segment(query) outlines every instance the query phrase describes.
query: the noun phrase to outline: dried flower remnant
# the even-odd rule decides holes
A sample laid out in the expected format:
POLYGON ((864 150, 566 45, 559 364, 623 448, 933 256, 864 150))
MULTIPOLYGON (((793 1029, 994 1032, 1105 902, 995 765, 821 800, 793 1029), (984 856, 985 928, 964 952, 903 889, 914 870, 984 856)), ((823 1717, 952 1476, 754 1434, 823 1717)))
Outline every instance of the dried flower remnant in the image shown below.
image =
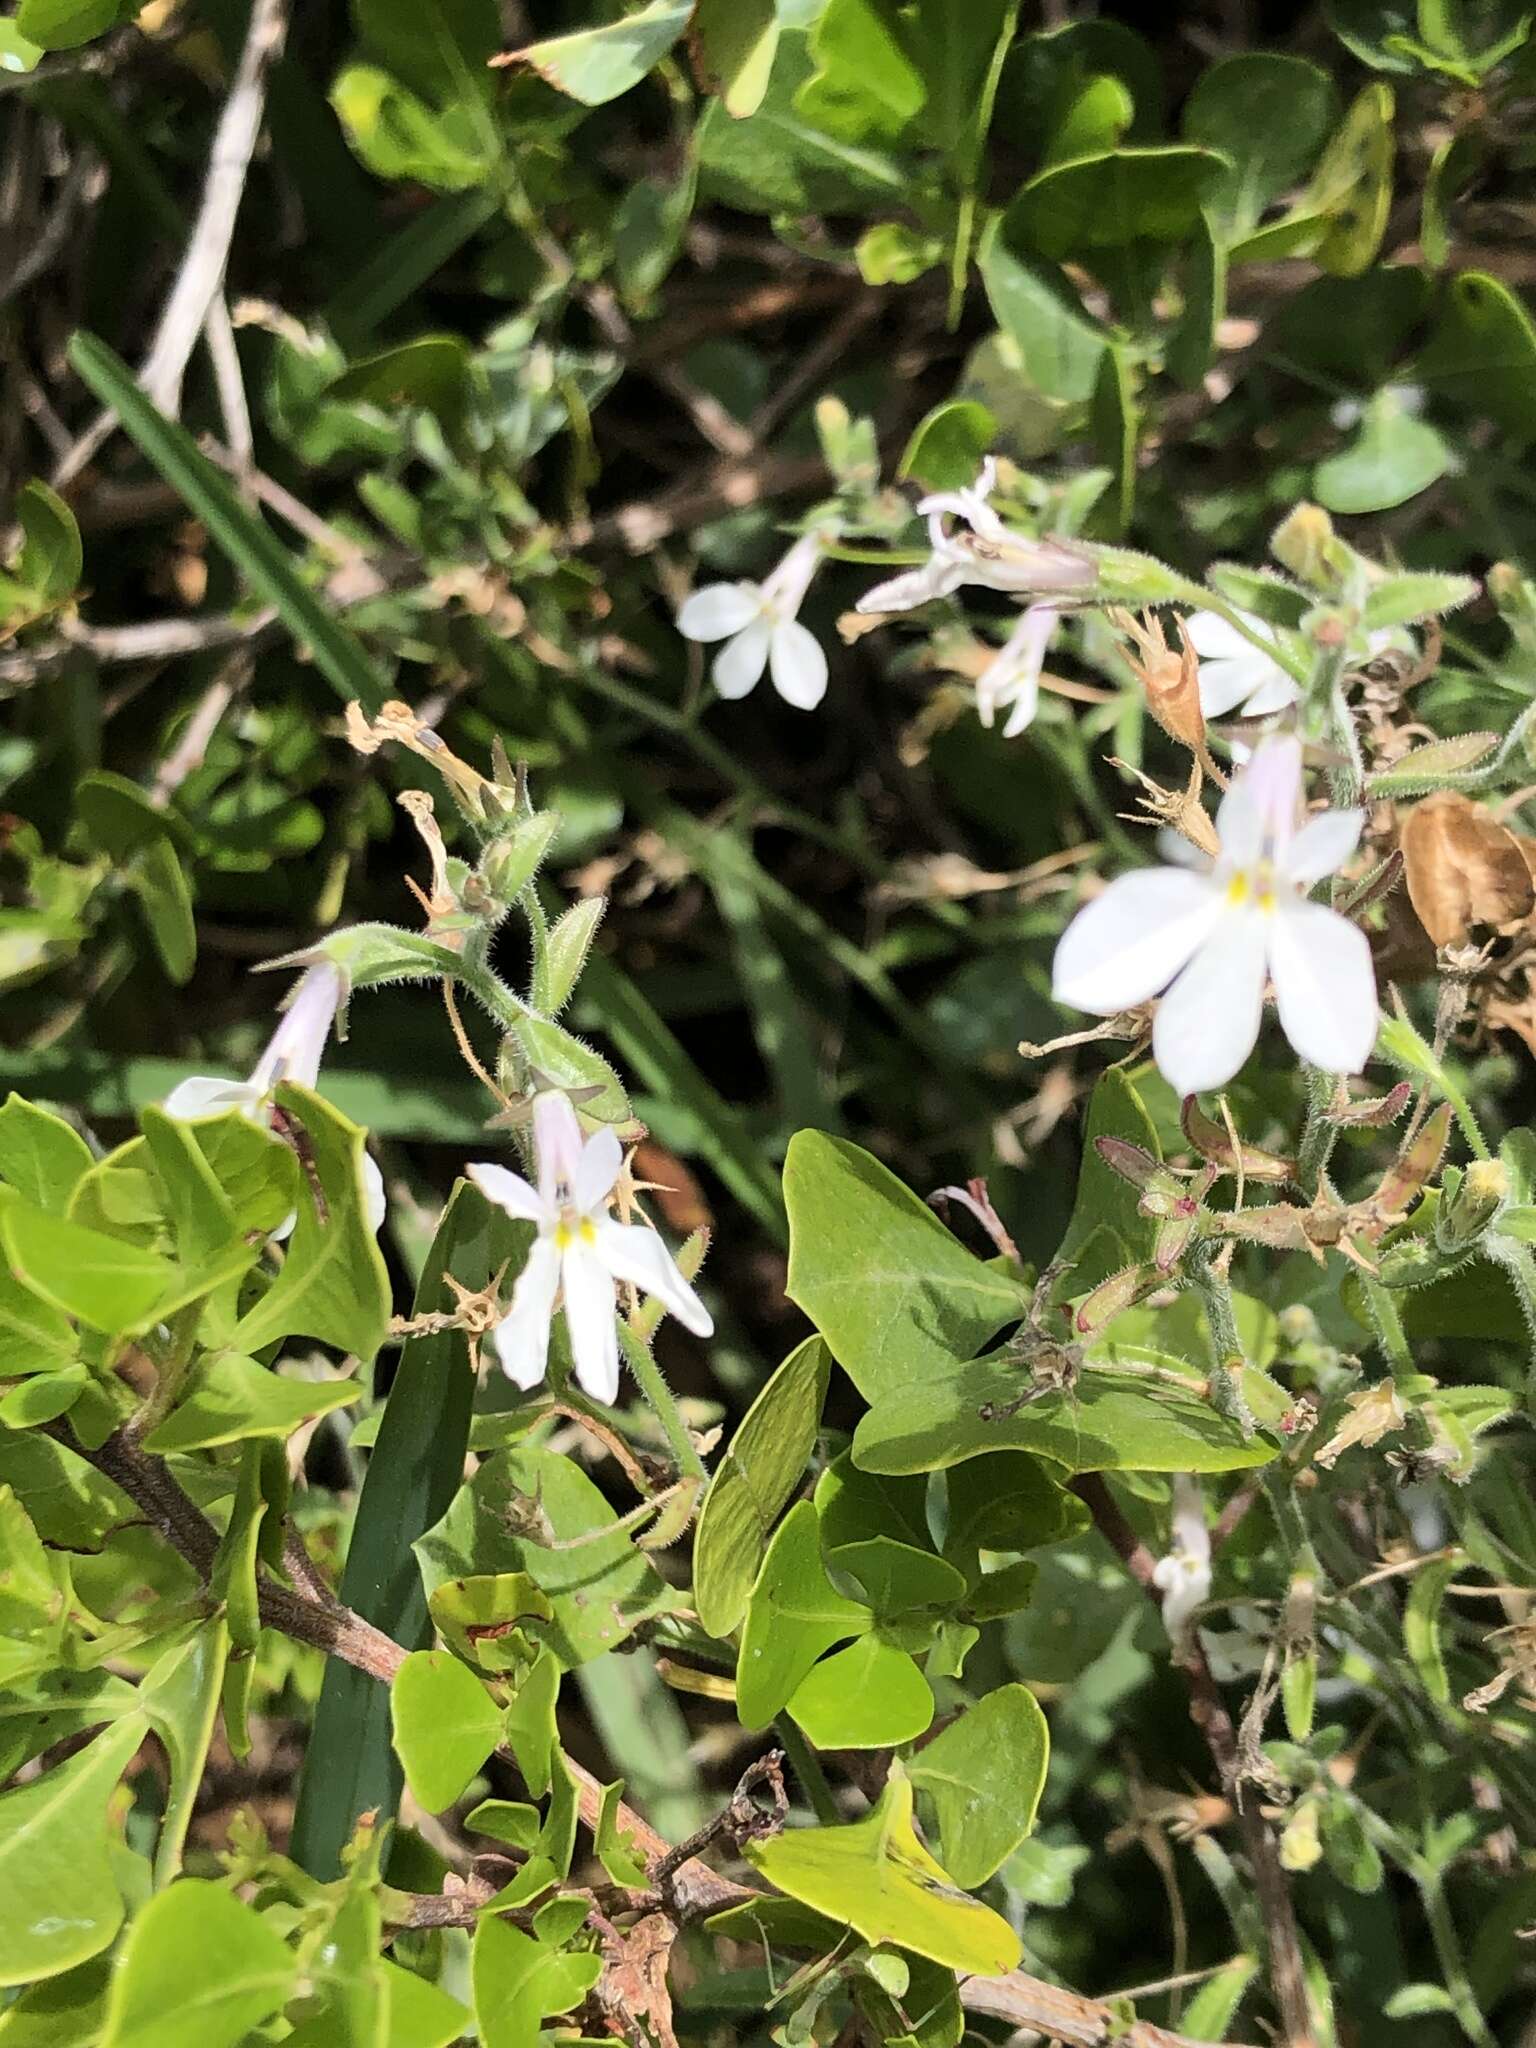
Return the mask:
POLYGON ((1506 933, 1526 921, 1536 904, 1531 871, 1520 840, 1485 809, 1456 791, 1441 791, 1416 804, 1401 821, 1400 836, 1408 895, 1424 929, 1437 948, 1468 943, 1474 928, 1506 933))

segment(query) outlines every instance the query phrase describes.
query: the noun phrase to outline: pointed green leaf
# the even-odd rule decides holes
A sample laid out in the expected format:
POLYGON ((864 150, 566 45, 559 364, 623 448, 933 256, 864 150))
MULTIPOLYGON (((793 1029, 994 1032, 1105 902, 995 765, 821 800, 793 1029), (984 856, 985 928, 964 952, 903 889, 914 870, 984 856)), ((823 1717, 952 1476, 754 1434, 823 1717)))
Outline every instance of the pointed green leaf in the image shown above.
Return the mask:
POLYGON ((874 1158, 849 1142, 804 1130, 791 1139, 783 1176, 791 1230, 788 1294, 817 1324, 833 1355, 868 1401, 975 1353, 1003 1324, 1017 1319, 1028 1305, 1029 1291, 1014 1274, 973 1257, 923 1202, 874 1158))
POLYGON ((789 1512, 771 1542, 749 1600, 737 1668, 737 1710, 744 1728, 764 1728, 788 1701, 821 1655, 835 1643, 867 1633, 875 1623, 870 1609, 837 1593, 822 1560, 816 1511, 810 1501, 801 1501, 789 1512))
POLYGON ((688 26, 694 0, 649 0, 649 4, 617 21, 528 45, 503 60, 528 67, 555 89, 590 107, 602 105, 631 90, 664 57, 688 26))
POLYGON ((1046 1720, 1033 1694, 1022 1684, 1006 1684, 988 1694, 949 1725, 907 1763, 913 1786, 933 1797, 945 1864, 961 1887, 973 1890, 993 1875, 1031 1831, 1048 1767, 1049 1738, 1046 1720))
POLYGON ((500 1739, 503 1716, 483 1684, 467 1667, 445 1651, 413 1651, 401 1666, 390 1687, 394 1745, 413 1795, 429 1812, 438 1813, 454 1804, 500 1739))
POLYGON ((144 1735, 144 1718, 133 1713, 103 1732, 65 1763, 29 1783, 0 1795, 0 1893, 6 1904, 0 1919, 0 1985, 15 1985, 58 1974, 102 1951, 113 1939, 125 1914, 109 1851, 105 1817, 109 1796, 144 1735))
POLYGON ((747 1859, 779 1890, 854 1930, 871 1943, 890 1942, 956 1970, 979 1975, 1001 1975, 1016 1967, 1022 1951, 1017 1936, 999 1915, 956 1888, 947 1872, 923 1847, 912 1826, 912 1784, 896 1765, 877 1806, 864 1820, 849 1825, 794 1829, 746 1848, 747 1859))
POLYGON ((747 1413, 715 1471, 699 1517, 693 1550, 694 1598, 702 1626, 712 1635, 725 1637, 738 1625, 776 1518, 804 1476, 815 1443, 830 1370, 830 1356, 820 1338, 811 1338, 796 1348, 770 1378, 747 1413))
POLYGON ((242 1354, 221 1351, 204 1357, 196 1366, 190 1384, 168 1416, 145 1439, 146 1448, 160 1455, 218 1446, 258 1437, 287 1438, 306 1422, 359 1400, 365 1390, 357 1380, 307 1380, 281 1375, 242 1354))
POLYGON ((0 1109, 0 1176, 37 1207, 54 1214, 65 1215, 73 1190, 94 1162, 89 1147, 69 1123, 12 1092, 0 1109))
POLYGON ((387 1269, 368 1220, 361 1170, 366 1134, 314 1091, 286 1083, 277 1089, 278 1106, 301 1127, 308 1142, 326 1211, 322 1222, 313 1187, 306 1180, 301 1188, 296 1225, 278 1278, 236 1327, 232 1340, 242 1351, 255 1351, 281 1336, 303 1334, 370 1359, 378 1349, 388 1324, 391 1304, 387 1269))
POLYGON ((788 1700, 788 1712, 818 1749, 881 1749, 914 1739, 931 1725, 935 1708, 933 1693, 911 1655, 871 1633, 816 1663, 788 1700))
POLYGON ((298 1959, 268 1922, 219 1884, 183 1878, 154 1897, 132 1925, 113 1980, 101 2048, 232 2048, 279 2010, 294 1990, 298 1959))

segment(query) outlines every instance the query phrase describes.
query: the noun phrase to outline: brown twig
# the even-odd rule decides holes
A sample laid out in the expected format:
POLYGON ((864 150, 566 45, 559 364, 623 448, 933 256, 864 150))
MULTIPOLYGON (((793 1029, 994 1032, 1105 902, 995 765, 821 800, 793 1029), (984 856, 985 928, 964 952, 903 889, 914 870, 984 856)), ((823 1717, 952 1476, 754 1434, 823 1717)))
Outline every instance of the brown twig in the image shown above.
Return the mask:
MULTIPOLYGON (((1317 2048, 1301 1955, 1299 1932, 1286 1878, 1273 1838, 1255 1800, 1243 1798, 1244 1780, 1236 1731, 1195 1631, 1190 1631, 1183 1659, 1190 1686, 1190 1714, 1210 1749, 1222 1789, 1237 1813, 1258 1896, 1267 1945, 1270 1980, 1282 2024, 1284 2048, 1317 2048)), ((1132 1577, 1155 1603, 1161 1604, 1154 1578, 1156 1561, 1127 1520, 1100 1473, 1088 1473, 1069 1482, 1132 1577)))

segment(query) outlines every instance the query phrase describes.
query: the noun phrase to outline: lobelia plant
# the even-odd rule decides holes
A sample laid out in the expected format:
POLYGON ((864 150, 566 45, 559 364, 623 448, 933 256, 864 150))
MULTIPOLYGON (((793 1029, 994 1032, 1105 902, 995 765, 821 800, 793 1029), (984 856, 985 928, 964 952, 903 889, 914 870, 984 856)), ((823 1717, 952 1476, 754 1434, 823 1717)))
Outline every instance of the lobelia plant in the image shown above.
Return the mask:
POLYGON ((1536 592, 1525 447, 1536 430, 1536 331, 1515 291, 1533 46, 1517 7, 1327 5, 1280 40, 1215 56, 1179 9, 1151 42, 1109 8, 1033 26, 1013 0, 548 0, 532 28, 490 0, 357 0, 348 12, 24 0, 0 25, 16 291, 60 277, 0 367, 22 482, 3 556, 0 976, 20 1023, 0 1132, 0 2048, 948 2048, 1517 2043, 1536 1978, 1536 1516, 1536 1164, 1522 1051, 1536 1051, 1536 592), (184 107, 211 105, 206 189, 185 191, 184 107), (182 254, 146 339, 164 243, 182 254))

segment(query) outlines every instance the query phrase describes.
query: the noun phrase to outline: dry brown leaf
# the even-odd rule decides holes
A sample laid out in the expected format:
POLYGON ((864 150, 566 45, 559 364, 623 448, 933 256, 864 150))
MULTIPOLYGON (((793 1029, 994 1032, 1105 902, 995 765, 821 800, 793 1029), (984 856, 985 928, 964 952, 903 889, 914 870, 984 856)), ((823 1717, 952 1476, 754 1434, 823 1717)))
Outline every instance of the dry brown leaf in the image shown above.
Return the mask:
POLYGON ((1456 792, 1439 792, 1416 805, 1403 820, 1400 836, 1409 897, 1423 927, 1437 947, 1466 943, 1474 926, 1507 931, 1527 919, 1536 903, 1531 871, 1517 839, 1484 808, 1456 792))

